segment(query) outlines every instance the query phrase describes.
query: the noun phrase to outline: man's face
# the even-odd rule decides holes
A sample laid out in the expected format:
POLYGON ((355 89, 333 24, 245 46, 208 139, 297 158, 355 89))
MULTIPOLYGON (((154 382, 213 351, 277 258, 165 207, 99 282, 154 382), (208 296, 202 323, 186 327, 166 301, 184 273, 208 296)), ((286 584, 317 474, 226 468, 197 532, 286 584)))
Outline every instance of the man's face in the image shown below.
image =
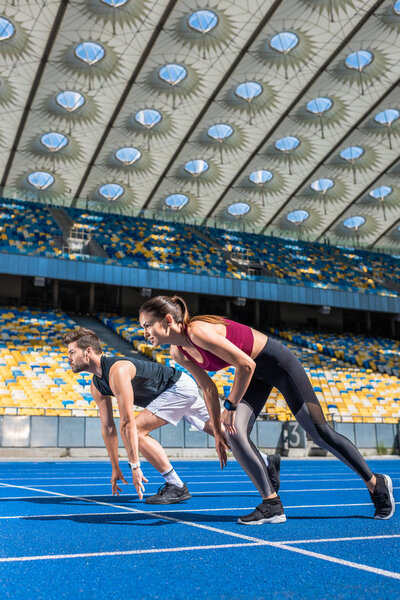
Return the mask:
POLYGON ((73 372, 76 373, 87 370, 90 363, 89 356, 89 349, 83 350, 78 347, 77 342, 71 342, 68 346, 68 360, 70 365, 73 372))

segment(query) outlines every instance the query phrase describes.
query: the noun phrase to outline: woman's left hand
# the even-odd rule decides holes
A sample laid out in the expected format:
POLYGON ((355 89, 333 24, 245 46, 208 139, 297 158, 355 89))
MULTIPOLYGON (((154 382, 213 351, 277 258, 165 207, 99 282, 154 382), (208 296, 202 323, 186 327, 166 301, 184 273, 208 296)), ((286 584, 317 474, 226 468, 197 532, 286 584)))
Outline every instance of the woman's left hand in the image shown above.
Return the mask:
POLYGON ((230 434, 234 434, 236 433, 235 424, 235 411, 229 411, 225 409, 221 417, 221 422, 224 426, 227 433, 230 434))

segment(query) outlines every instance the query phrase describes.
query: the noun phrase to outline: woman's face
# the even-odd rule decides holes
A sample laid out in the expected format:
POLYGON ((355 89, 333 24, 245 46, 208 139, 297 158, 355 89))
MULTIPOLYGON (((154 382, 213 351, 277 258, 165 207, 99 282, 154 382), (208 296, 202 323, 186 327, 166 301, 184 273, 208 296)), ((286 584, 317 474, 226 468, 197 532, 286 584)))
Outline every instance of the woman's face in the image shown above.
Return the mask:
POLYGON ((150 312, 142 312, 139 316, 140 324, 144 331, 144 336, 147 341, 154 346, 157 346, 169 343, 170 323, 168 318, 160 319, 150 312))

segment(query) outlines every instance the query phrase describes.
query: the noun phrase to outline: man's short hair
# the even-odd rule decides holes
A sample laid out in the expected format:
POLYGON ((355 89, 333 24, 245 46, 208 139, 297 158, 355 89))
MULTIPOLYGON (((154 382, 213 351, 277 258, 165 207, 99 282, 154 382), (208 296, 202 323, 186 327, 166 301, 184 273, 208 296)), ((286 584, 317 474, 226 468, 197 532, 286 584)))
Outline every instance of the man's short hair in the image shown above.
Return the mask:
POLYGON ((99 338, 94 331, 84 328, 80 327, 72 330, 65 334, 62 338, 62 342, 67 345, 74 342, 77 342, 77 345, 80 349, 85 350, 90 346, 96 354, 102 354, 102 350, 99 338))

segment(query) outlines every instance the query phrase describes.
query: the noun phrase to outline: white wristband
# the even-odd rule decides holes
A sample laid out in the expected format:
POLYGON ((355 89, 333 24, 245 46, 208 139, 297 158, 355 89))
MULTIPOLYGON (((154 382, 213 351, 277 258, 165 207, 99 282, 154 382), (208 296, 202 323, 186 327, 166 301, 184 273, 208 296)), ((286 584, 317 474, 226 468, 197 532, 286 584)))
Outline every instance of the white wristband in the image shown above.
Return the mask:
POLYGON ((128 462, 128 464, 132 470, 134 470, 140 467, 140 463, 139 461, 137 462, 132 462, 134 463, 128 462))

